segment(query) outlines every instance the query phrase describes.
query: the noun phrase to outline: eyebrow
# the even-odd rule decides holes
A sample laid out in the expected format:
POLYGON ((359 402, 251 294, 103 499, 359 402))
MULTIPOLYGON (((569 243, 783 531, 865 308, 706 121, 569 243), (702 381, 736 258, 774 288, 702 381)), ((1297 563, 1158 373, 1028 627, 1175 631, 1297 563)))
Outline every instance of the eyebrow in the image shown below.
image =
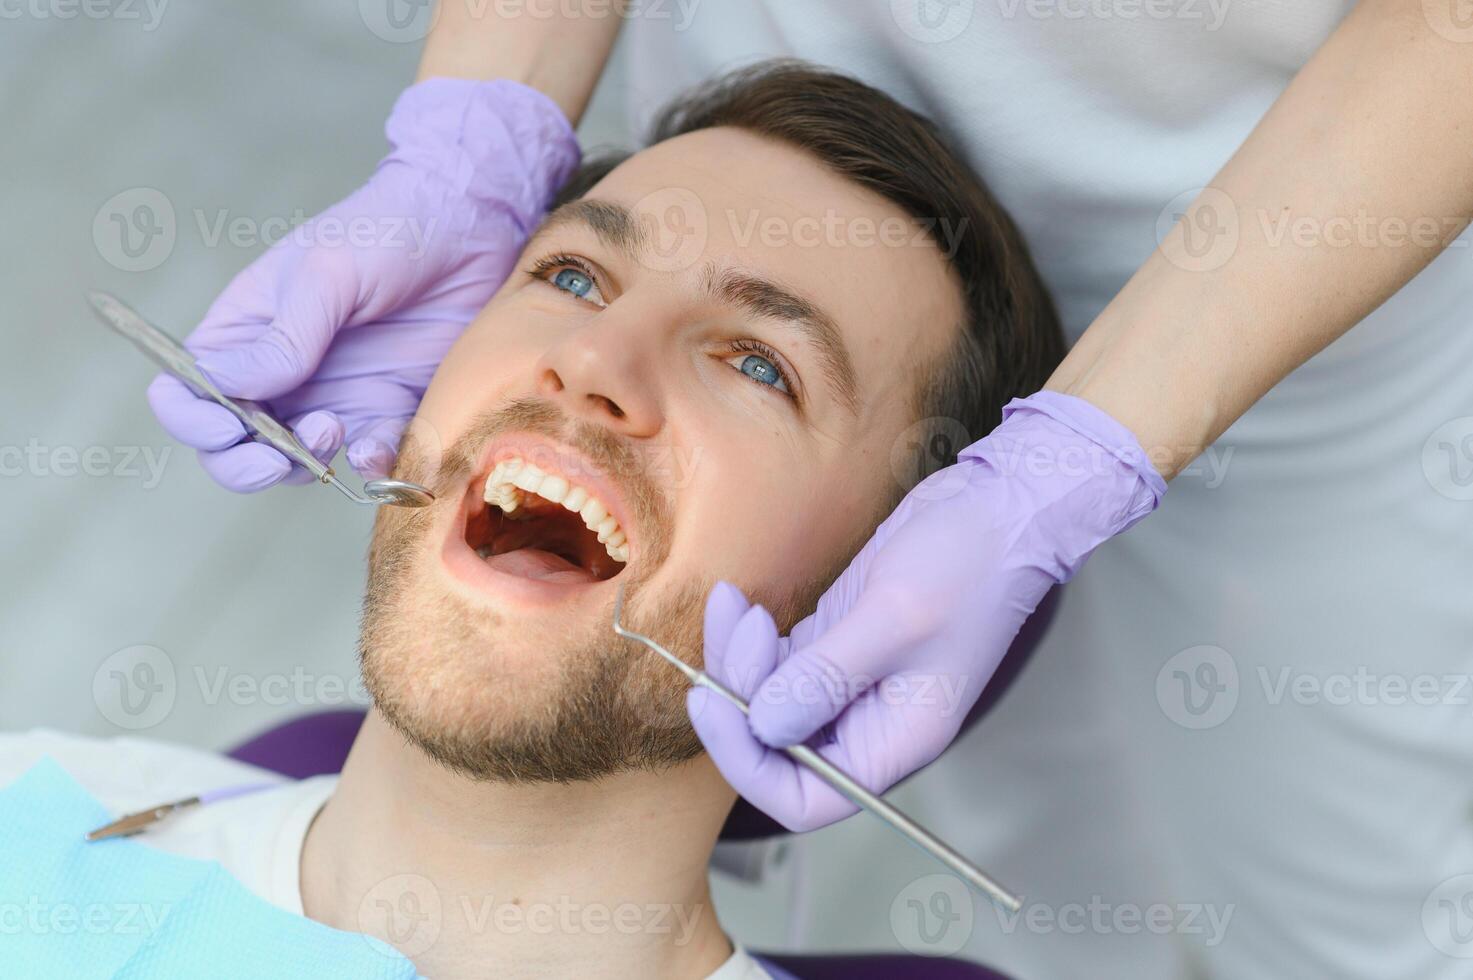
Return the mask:
MULTIPOLYGON (((771 279, 749 271, 719 268, 714 262, 708 262, 702 273, 702 288, 709 297, 757 317, 794 329, 818 353, 822 372, 835 398, 851 414, 858 414, 858 385, 853 360, 835 320, 814 303, 771 279)), ((592 230, 603 244, 635 262, 650 245, 650 235, 630 209, 615 203, 586 198, 572 201, 557 208, 533 235, 533 241, 557 230, 577 225, 592 230)))
POLYGON ((563 204, 552 212, 531 236, 530 242, 564 228, 576 226, 591 229, 603 244, 620 252, 635 261, 648 244, 648 236, 633 212, 621 205, 593 199, 582 198, 563 204))

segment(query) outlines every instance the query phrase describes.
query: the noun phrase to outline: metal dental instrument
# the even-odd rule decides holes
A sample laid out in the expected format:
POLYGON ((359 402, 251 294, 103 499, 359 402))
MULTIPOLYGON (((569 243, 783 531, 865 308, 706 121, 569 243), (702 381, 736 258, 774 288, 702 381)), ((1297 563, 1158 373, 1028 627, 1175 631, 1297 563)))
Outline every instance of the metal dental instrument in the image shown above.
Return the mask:
MULTIPOLYGON (((814 773, 857 806, 872 813, 964 879, 995 904, 1011 913, 1017 913, 1022 907, 1021 899, 1014 895, 954 849, 879 796, 871 793, 850 776, 807 746, 799 744, 783 749, 794 760, 814 773)), ((706 673, 691 666, 651 638, 625 628, 621 623, 625 587, 621 582, 616 598, 612 628, 617 635, 640 643, 657 653, 682 672, 693 685, 706 687, 748 714, 750 705, 737 694, 706 673)))
POLYGON ((160 821, 182 810, 214 803, 282 785, 278 783, 259 782, 232 786, 202 793, 196 796, 166 803, 141 811, 125 815, 86 834, 84 840, 91 842, 117 837, 128 837, 144 832, 160 821))
POLYGON ((333 471, 304 446, 290 430, 267 412, 249 402, 238 402, 225 395, 200 371, 192 354, 170 336, 146 321, 142 316, 112 295, 98 291, 88 293, 88 300, 103 322, 128 340, 155 363, 202 395, 211 398, 235 415, 246 427, 289 458, 311 472, 321 482, 333 486, 352 501, 370 506, 389 505, 415 508, 427 506, 435 499, 430 490, 412 482, 388 479, 366 481, 361 494, 343 483, 333 471))

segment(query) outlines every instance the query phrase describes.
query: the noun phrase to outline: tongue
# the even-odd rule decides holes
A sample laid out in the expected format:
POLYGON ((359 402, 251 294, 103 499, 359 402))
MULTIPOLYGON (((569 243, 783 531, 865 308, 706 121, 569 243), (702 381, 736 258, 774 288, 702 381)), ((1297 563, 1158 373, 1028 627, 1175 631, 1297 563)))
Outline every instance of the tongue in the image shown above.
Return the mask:
POLYGON ((486 558, 487 564, 502 573, 524 578, 544 581, 570 583, 587 583, 596 581, 595 577, 588 571, 571 563, 560 556, 540 549, 528 547, 514 550, 486 558))

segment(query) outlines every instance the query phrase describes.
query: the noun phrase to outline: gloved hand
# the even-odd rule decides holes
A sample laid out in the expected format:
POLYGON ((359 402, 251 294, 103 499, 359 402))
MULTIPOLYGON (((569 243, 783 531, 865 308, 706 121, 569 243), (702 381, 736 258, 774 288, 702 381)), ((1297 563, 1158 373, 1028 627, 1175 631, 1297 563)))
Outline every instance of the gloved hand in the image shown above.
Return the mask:
POLYGON ((795 832, 829 824, 855 811, 854 806, 777 748, 806 741, 872 791, 881 792, 935 758, 951 742, 1023 623, 1053 585, 1068 580, 1097 546, 1154 510, 1166 486, 1130 432, 1102 411, 1078 398, 1047 391, 1008 404, 1000 427, 960 453, 957 463, 928 477, 910 492, 819 602, 817 610, 783 639, 765 609, 750 606, 736 587, 720 582, 708 599, 705 621, 705 669, 751 702, 750 717, 703 688, 690 691, 687 706, 694 728, 727 781, 747 800, 795 832))
MULTIPOLYGON (((198 356, 201 368, 226 395, 262 402, 326 462, 346 440, 348 462, 365 477, 383 477, 392 465, 402 433, 447 349, 507 277, 526 238, 580 157, 568 120, 552 100, 518 83, 435 78, 419 83, 400 96, 386 127, 392 150, 362 189, 287 235, 232 281, 184 345, 198 356)), ((148 389, 150 404, 166 431, 197 451, 205 470, 228 489, 257 491, 288 478, 297 483, 312 477, 268 445, 247 440, 242 423, 215 402, 199 398, 172 376, 160 374, 148 389)))

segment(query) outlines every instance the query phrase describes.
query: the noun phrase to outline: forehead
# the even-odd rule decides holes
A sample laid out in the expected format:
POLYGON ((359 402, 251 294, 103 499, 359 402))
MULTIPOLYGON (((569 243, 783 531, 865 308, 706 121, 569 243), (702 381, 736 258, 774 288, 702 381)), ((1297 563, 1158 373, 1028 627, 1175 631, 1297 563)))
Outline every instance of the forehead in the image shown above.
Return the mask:
POLYGON ((589 192, 586 199, 613 204, 601 218, 601 208, 582 208, 574 221, 594 223, 604 239, 626 238, 623 244, 640 256, 639 271, 696 289, 716 270, 741 270, 783 286, 786 298, 806 301, 839 332, 853 364, 859 389, 871 399, 903 382, 908 393, 914 365, 927 363, 950 345, 962 316, 960 284, 940 248, 918 220, 887 199, 829 170, 815 157, 785 143, 733 128, 718 128, 683 135, 641 151, 618 166, 589 192))

